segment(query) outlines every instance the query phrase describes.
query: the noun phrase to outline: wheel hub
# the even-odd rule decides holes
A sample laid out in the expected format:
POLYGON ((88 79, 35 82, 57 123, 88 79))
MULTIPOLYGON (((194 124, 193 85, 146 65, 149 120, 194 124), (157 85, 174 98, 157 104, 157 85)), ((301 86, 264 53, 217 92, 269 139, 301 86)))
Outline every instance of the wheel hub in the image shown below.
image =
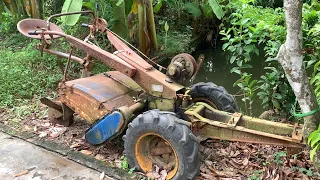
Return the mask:
POLYGON ((178 167, 178 158, 175 151, 170 143, 164 138, 159 135, 153 133, 149 133, 140 137, 137 142, 135 147, 135 151, 137 159, 137 161, 139 165, 144 172, 152 172, 154 166, 157 165, 160 169, 162 168, 166 170, 168 174, 166 178, 167 179, 171 179, 177 173, 178 167))

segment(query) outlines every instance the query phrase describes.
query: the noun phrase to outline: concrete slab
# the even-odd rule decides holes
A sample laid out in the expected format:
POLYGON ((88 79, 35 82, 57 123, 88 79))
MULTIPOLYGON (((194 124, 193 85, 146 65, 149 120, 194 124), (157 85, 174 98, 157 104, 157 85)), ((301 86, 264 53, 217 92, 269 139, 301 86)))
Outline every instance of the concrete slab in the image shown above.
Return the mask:
MULTIPOLYGON (((72 161, 46 150, 27 142, 10 136, 6 134, 0 132, 0 140, 1 144, 0 149, 0 179, 11 180, 78 180, 98 180, 101 173, 97 171, 90 169, 72 161), (27 174, 18 177, 14 177, 14 175, 24 172, 24 171, 29 170, 27 174)), ((105 177, 105 180, 111 180, 111 178, 105 177)))

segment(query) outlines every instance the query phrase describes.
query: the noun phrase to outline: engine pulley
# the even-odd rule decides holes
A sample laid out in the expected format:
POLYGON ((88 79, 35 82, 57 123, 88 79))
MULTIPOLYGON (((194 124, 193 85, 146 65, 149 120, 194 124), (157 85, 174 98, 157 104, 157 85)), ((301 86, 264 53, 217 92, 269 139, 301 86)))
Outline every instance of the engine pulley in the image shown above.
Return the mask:
POLYGON ((197 68, 197 64, 195 60, 191 55, 186 53, 182 53, 175 56, 173 58, 167 69, 168 69, 166 75, 172 80, 183 85, 186 83, 186 80, 191 78, 195 72, 197 68))

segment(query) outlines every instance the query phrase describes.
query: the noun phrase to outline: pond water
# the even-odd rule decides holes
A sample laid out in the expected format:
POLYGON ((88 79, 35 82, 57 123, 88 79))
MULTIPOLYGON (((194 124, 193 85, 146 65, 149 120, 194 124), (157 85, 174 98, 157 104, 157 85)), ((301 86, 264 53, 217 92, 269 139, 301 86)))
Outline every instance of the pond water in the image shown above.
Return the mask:
MULTIPOLYGON (((196 58, 201 54, 205 54, 205 59, 203 64, 195 79, 192 83, 193 84, 200 82, 212 82, 220 86, 225 87, 228 92, 233 95, 237 94, 240 90, 240 88, 236 86, 236 87, 233 86, 234 82, 240 78, 239 74, 231 73, 230 74, 230 70, 236 65, 230 65, 227 53, 222 50, 221 46, 214 49, 208 49, 198 50, 192 54, 196 58)), ((246 69, 246 72, 251 73, 253 77, 250 79, 255 79, 259 80, 261 75, 263 75, 265 71, 263 68, 265 59, 264 54, 260 53, 260 55, 252 57, 252 61, 248 63, 254 67, 250 69, 246 69)), ((253 103, 252 108, 253 116, 258 116, 264 111, 261 104, 261 100, 256 96, 253 103)), ((236 102, 239 108, 243 112, 245 112, 245 107, 244 103, 239 96, 236 96, 236 102)), ((262 52, 263 47, 261 47, 259 52, 262 52)))

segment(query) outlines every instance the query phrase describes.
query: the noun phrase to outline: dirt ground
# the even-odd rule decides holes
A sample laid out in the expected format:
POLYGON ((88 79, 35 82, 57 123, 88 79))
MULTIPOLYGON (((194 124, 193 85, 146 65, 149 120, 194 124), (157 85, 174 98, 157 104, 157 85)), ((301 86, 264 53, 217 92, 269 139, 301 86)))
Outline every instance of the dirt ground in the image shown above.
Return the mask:
MULTIPOLYGON (((275 180, 290 179, 300 179, 304 180, 313 179, 320 179, 319 175, 312 166, 309 157, 309 151, 306 149, 301 150, 296 154, 291 155, 287 153, 287 148, 283 147, 277 147, 266 145, 250 144, 246 143, 222 141, 218 140, 208 139, 200 143, 201 161, 200 174, 197 179, 200 180, 208 179, 227 180, 237 180, 248 179, 252 180, 261 179, 275 180)), ((120 136, 111 141, 99 146, 92 146, 85 142, 84 135, 89 126, 85 121, 78 117, 75 118, 75 122, 69 127, 65 127, 50 123, 45 114, 47 108, 41 105, 36 112, 30 114, 19 121, 12 122, 12 116, 5 110, 0 111, 0 122, 15 128, 20 131, 25 131, 32 132, 37 136, 42 138, 69 146, 72 150, 79 151, 86 155, 95 157, 97 160, 105 161, 108 166, 123 168, 123 159, 122 155, 123 149, 123 142, 120 136)))

